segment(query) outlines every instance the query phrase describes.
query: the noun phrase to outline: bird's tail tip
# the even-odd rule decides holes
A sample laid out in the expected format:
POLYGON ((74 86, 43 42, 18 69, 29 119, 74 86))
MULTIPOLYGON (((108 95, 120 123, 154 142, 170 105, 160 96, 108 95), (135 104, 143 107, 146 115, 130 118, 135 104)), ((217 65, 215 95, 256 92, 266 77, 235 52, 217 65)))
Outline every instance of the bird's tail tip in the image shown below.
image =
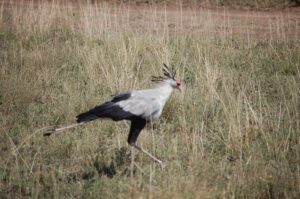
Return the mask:
POLYGON ((55 133, 60 133, 65 130, 68 129, 76 127, 80 125, 82 125, 86 122, 81 122, 79 123, 74 123, 68 126, 57 128, 54 126, 44 128, 42 131, 43 136, 49 136, 55 133))
POLYGON ((53 134, 56 130, 56 128, 54 127, 49 127, 45 129, 42 131, 43 136, 49 136, 53 134))

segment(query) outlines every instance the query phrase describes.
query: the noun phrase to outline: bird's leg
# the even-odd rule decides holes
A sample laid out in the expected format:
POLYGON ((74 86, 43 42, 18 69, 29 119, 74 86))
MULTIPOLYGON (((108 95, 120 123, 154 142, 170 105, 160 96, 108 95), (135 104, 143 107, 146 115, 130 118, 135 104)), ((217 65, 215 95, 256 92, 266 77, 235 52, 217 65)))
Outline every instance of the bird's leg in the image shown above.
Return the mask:
POLYGON ((131 150, 131 162, 130 175, 131 179, 133 179, 133 175, 134 171, 133 173, 134 169, 134 160, 135 156, 134 158, 135 154, 133 148, 131 150))
POLYGON ((163 162, 148 152, 141 147, 134 143, 131 143, 131 147, 132 146, 138 150, 144 153, 154 160, 155 161, 159 163, 162 168, 164 167, 164 166, 163 162))

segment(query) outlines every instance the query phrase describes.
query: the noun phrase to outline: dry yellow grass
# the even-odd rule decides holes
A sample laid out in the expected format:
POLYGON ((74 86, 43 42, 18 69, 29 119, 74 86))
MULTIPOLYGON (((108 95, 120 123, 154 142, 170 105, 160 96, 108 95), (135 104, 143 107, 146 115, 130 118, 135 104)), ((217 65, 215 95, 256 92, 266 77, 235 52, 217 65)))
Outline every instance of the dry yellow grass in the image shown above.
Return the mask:
POLYGON ((263 15, 259 18, 234 19, 208 10, 194 11, 170 11, 153 7, 148 14, 133 12, 130 7, 115 6, 111 7, 106 4, 72 6, 68 4, 61 6, 54 2, 43 2, 39 4, 28 4, 20 6, 0 4, 0 127, 0 198, 7 198, 157 198, 299 198, 300 188, 300 138, 300 81, 300 50, 298 16, 283 14, 278 17, 263 15), (142 132, 138 140, 141 145, 164 160, 168 166, 163 170, 142 154, 135 154, 135 168, 131 168, 130 149, 126 143, 129 126, 126 122, 115 123, 107 121, 96 121, 60 135, 43 138, 38 130, 46 126, 72 123, 77 114, 102 102, 116 92, 151 87, 150 76, 160 74, 162 63, 172 64, 177 67, 179 76, 184 82, 183 93, 174 93, 167 105, 160 120, 142 132), (262 33, 256 27, 258 21, 267 21, 268 27, 262 33), (234 31, 239 25, 248 31, 234 31), (220 28, 220 21, 224 20, 224 29, 220 28))

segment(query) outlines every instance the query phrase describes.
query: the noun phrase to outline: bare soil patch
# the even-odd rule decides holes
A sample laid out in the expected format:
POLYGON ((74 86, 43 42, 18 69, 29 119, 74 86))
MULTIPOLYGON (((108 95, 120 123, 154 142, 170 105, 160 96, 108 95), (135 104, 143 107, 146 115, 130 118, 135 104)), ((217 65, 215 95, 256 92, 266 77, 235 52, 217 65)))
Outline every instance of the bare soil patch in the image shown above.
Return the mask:
POLYGON ((222 36, 229 37, 241 36, 256 37, 267 39, 298 39, 300 34, 299 21, 300 23, 300 7, 292 7, 287 9, 263 11, 261 10, 256 11, 252 10, 232 9, 224 7, 205 8, 201 7, 193 8, 184 4, 156 4, 152 5, 145 3, 128 4, 115 1, 107 1, 103 2, 95 1, 91 1, 88 3, 84 3, 75 0, 54 2, 44 1, 8 1, 2 0, 2 5, 7 8, 18 6, 32 7, 33 5, 37 7, 41 4, 51 6, 58 9, 72 9, 74 16, 82 14, 80 8, 88 6, 91 8, 91 12, 101 12, 105 14, 102 15, 108 22, 108 28, 114 31, 145 31, 143 30, 170 32, 178 32, 187 31, 197 33, 216 33, 222 36))

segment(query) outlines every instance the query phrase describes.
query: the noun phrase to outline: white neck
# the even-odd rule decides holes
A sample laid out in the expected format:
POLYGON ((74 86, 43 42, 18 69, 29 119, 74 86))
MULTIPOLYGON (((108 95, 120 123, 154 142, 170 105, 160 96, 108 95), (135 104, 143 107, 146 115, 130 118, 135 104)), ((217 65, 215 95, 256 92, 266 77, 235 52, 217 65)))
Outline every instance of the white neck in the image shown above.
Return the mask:
POLYGON ((170 96, 173 90, 173 88, 168 82, 164 82, 160 84, 159 85, 159 86, 155 88, 157 91, 158 95, 157 97, 161 103, 161 104, 163 107, 170 96))

